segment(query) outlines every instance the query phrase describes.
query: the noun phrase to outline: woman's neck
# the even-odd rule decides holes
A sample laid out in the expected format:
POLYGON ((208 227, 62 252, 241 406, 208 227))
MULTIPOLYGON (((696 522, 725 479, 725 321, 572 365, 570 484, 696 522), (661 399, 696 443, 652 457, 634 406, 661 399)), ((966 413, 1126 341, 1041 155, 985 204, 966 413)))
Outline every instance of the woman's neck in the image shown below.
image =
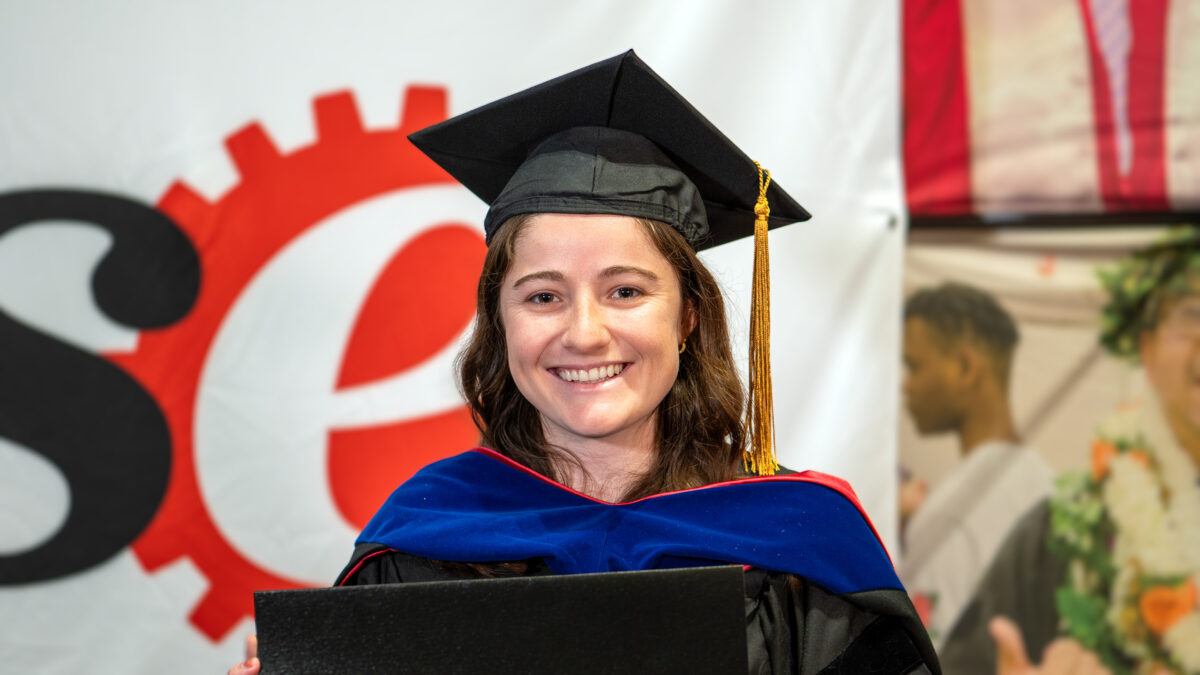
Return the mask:
POLYGON ((618 502, 639 481, 651 470, 655 456, 653 424, 646 428, 633 429, 615 436, 600 438, 584 438, 556 439, 548 432, 546 439, 549 444, 564 449, 577 459, 578 463, 567 460, 556 463, 556 468, 562 482, 570 488, 601 501, 618 502))

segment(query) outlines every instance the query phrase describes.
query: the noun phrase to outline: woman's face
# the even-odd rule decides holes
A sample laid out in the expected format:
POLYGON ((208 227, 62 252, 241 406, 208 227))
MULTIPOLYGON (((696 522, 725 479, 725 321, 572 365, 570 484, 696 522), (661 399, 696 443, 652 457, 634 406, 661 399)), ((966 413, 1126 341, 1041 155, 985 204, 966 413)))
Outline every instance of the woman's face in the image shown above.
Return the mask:
POLYGON ((529 219, 516 241, 512 263, 500 293, 501 315, 505 328, 509 370, 519 390, 540 413, 547 442, 571 449, 587 439, 632 443, 653 437, 656 410, 676 379, 679 365, 678 346, 694 321, 688 311, 686 321, 679 280, 673 267, 655 247, 641 224, 629 216, 541 214, 529 219))

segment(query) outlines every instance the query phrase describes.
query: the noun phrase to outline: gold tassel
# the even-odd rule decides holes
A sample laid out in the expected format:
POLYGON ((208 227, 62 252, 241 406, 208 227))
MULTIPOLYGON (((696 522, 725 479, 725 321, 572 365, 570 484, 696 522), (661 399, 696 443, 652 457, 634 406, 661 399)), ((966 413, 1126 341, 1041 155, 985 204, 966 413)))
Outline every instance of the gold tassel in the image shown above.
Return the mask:
POLYGON ((751 329, 749 351, 749 398, 746 413, 746 425, 749 447, 744 456, 744 467, 747 472, 762 475, 774 475, 779 467, 775 454, 773 404, 770 362, 770 312, 768 230, 769 207, 766 196, 771 174, 756 162, 758 170, 759 193, 755 206, 755 224, 754 269, 750 318, 751 329))

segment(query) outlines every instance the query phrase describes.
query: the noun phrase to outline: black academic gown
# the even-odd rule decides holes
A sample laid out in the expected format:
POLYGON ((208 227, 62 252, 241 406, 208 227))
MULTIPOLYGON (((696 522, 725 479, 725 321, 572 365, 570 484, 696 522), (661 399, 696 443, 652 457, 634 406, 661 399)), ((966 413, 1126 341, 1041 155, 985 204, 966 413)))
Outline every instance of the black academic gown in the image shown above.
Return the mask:
MULTIPOLYGON (((897 673, 941 673, 933 649, 903 589, 860 584, 848 592, 836 592, 801 576, 770 571, 760 564, 745 570, 745 613, 750 673, 897 673)), ((337 580, 336 585, 353 585, 479 579, 479 573, 464 565, 435 562, 428 552, 413 550, 425 546, 443 546, 456 557, 439 556, 435 559, 470 561, 458 551, 462 539, 482 538, 481 547, 509 546, 507 537, 493 537, 491 532, 467 533, 480 512, 467 513, 447 527, 425 518, 422 507, 434 500, 445 500, 434 509, 440 512, 456 508, 445 495, 470 485, 470 509, 478 508, 482 499, 512 509, 512 499, 546 488, 547 493, 538 499, 560 500, 555 509, 579 509, 583 518, 597 507, 561 493, 560 487, 485 449, 486 457, 463 455, 428 468, 396 492, 360 537, 352 558, 337 580), (497 488, 491 482, 499 474, 505 484, 497 488), (413 537, 404 533, 416 527, 413 537), (371 540, 388 538, 387 544, 371 540)), ((539 556, 487 556, 491 560, 530 560, 522 574, 537 576, 557 573, 539 556)), ((548 532, 557 553, 549 557, 560 569, 575 551, 555 547, 578 533, 548 532)), ((739 504, 747 499, 746 485, 736 485, 719 497, 739 504)), ((699 490, 685 494, 684 514, 707 497, 699 490)), ((638 570, 675 565, 669 555, 655 563, 634 565, 638 570)), ((737 563, 725 553, 713 551, 711 559, 737 563)), ((826 576, 836 584, 838 564, 826 576)), ((634 520, 635 515, 624 511, 622 521, 634 520)), ((821 559, 821 552, 809 550, 806 555, 821 559)), ((810 523, 809 530, 821 530, 819 523, 810 523)), ((729 509, 729 501, 720 504, 721 511, 729 509)), ((798 531, 796 537, 812 536, 798 531)), ((749 490, 757 495, 757 484, 749 490)))
MULTIPOLYGON (((745 575, 745 610, 749 671, 753 675, 796 673, 811 674, 908 673, 916 674, 938 672, 936 664, 931 668, 897 614, 906 612, 904 606, 891 606, 885 596, 858 598, 857 604, 810 583, 793 581, 789 575, 751 568, 745 575)), ((387 549, 379 544, 359 544, 351 560, 334 585, 356 585, 457 580, 479 578, 465 568, 448 568, 429 560, 387 549)), ((554 574, 545 564, 535 562, 526 572, 530 577, 554 574)))

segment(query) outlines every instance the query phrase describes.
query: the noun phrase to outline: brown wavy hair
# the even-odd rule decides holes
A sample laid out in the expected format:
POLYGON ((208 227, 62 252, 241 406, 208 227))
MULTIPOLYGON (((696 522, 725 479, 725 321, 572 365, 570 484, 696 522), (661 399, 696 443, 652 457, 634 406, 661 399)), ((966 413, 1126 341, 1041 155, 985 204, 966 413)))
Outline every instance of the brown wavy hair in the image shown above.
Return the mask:
MULTIPOLYGON (((658 251, 670 262, 679 277, 684 304, 694 309, 697 320, 680 360, 679 375, 658 409, 656 436, 657 453, 652 467, 621 499, 626 501, 667 491, 689 488, 734 478, 746 441, 743 421, 744 389, 734 367, 722 293, 718 284, 683 237, 667 224, 637 218, 658 251)), ((580 464, 568 449, 553 446, 545 441, 539 412, 518 390, 509 372, 505 333, 500 311, 500 290, 514 258, 516 244, 533 215, 516 216, 498 228, 490 243, 477 290, 477 310, 473 334, 456 361, 460 378, 460 387, 482 436, 482 444, 544 475, 560 480, 563 463, 580 464)))

